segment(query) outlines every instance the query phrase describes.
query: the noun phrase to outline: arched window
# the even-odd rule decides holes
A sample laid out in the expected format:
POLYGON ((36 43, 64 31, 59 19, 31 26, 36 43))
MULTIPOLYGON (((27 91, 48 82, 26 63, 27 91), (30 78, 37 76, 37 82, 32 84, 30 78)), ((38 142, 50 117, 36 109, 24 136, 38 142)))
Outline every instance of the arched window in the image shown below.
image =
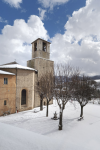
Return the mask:
POLYGON ((21 95, 21 105, 25 105, 26 103, 26 91, 27 90, 23 89, 21 95))

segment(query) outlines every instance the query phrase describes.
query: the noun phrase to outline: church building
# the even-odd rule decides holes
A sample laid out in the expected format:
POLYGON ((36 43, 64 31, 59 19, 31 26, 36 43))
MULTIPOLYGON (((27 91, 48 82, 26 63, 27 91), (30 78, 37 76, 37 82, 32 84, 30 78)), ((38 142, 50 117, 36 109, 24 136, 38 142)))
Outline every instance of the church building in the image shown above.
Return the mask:
MULTIPOLYGON (((12 110, 15 110, 22 111, 32 109, 36 107, 40 106, 40 98, 35 89, 35 84, 36 84, 39 77, 45 73, 51 71, 53 71, 54 67, 54 62, 50 60, 50 42, 46 41, 42 39, 39 38, 30 44, 32 44, 32 56, 31 60, 28 60, 27 63, 27 67, 19 65, 18 63, 14 62, 6 64, 0 66, 0 70, 10 73, 12 73, 16 78, 16 86, 14 87, 15 95, 15 106, 11 105, 8 107, 12 110), (12 108, 15 107, 14 109, 12 108)), ((7 78, 8 82, 6 86, 6 87, 8 86, 9 88, 11 82, 8 77, 8 76, 5 75, 5 78, 7 78)), ((4 79, 3 78, 1 79, 0 77, 0 82, 4 83, 4 79)), ((0 98, 2 93, 0 91, 0 98)), ((5 84, 2 84, 2 89, 4 85, 5 84)), ((5 99, 1 100, 3 101, 5 101, 5 99)), ((0 109, 4 110, 1 108, 0 108, 0 109)), ((10 113, 14 113, 14 111, 13 112, 10 113)), ((0 75, 1 77, 1 73, 0 75)), ((0 102, 1 104, 1 101, 0 102)))

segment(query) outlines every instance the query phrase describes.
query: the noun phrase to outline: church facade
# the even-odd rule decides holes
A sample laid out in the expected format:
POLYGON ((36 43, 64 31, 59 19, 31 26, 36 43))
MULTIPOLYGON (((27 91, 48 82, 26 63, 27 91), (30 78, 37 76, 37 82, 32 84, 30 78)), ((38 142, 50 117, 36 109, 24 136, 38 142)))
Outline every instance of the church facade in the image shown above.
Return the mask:
MULTIPOLYGON (((35 86, 39 77, 45 73, 51 71, 53 71, 54 67, 54 62, 50 60, 50 44, 49 42, 39 38, 33 42, 32 43, 32 56, 31 60, 27 61, 27 67, 22 66, 16 63, 11 63, 0 66, 0 70, 15 74, 16 78, 16 88, 15 92, 16 96, 15 103, 15 110, 22 111, 32 109, 36 107, 40 106, 40 98, 35 89, 35 86)), ((13 109, 12 107, 11 109, 13 109)))

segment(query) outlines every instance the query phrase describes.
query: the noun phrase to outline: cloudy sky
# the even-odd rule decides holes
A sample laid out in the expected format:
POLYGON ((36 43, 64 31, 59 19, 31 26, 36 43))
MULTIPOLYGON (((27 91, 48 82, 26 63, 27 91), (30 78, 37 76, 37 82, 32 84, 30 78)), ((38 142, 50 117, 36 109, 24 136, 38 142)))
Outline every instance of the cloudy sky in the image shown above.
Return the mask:
POLYGON ((32 48, 30 43, 38 38, 42 38, 51 42, 51 60, 54 60, 55 62, 70 63, 71 65, 79 67, 81 71, 87 74, 92 75, 100 75, 100 17, 100 0, 0 0, 0 64, 8 63, 16 60, 20 64, 26 66, 26 61, 31 59, 32 48))

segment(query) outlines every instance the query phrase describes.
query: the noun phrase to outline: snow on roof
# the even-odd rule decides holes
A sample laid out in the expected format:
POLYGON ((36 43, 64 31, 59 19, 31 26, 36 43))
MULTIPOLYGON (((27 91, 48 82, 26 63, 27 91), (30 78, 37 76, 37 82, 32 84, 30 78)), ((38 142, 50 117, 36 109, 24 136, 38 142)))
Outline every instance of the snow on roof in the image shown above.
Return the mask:
POLYGON ((27 67, 17 64, 13 64, 11 65, 6 65, 0 66, 0 68, 15 68, 20 69, 29 70, 38 71, 29 67, 27 67))
POLYGON ((12 75, 16 75, 15 74, 8 72, 0 70, 0 74, 12 75))

